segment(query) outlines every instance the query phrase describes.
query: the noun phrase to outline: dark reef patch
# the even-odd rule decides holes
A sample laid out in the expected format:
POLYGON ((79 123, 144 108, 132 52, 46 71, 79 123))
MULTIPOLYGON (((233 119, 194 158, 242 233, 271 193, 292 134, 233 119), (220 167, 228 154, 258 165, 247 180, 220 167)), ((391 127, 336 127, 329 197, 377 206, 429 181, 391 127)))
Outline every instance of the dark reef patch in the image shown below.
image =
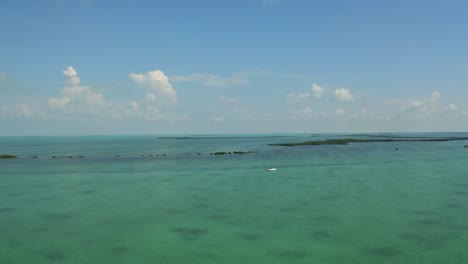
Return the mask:
POLYGON ((0 213, 4 213, 16 211, 16 208, 10 207, 3 207, 5 208, 0 208, 0 213))
POLYGON ((271 251, 272 254, 278 257, 287 259, 296 260, 300 260, 305 259, 308 255, 306 251, 302 250, 296 250, 282 249, 278 249, 280 250, 271 251))
POLYGON ((338 218, 329 216, 319 216, 312 218, 312 221, 322 224, 334 224, 338 222, 338 218))
POLYGON ((206 218, 206 219, 214 221, 222 221, 227 220, 232 218, 232 215, 224 214, 215 214, 211 215, 208 215, 206 218))
POLYGON ((414 225, 427 226, 434 226, 439 225, 442 223, 438 220, 430 219, 421 219, 423 220, 418 220, 413 222, 414 225))
POLYGON ((197 239, 203 235, 207 233, 207 231, 199 228, 190 228, 182 227, 178 227, 176 228, 172 228, 171 231, 177 234, 185 241, 193 241, 197 239))
POLYGON ((59 262, 63 261, 67 259, 67 256, 60 252, 56 251, 51 251, 49 252, 44 254, 44 257, 48 260, 54 262, 59 262))
POLYGON ((403 233, 399 235, 399 237, 401 240, 412 241, 420 243, 424 243, 428 241, 429 240, 425 237, 421 235, 414 233, 403 233))
POLYGON ((428 210, 418 210, 413 212, 414 215, 427 216, 436 215, 436 212, 428 210))
POLYGON ((116 254, 125 254, 129 251, 128 247, 121 245, 113 247, 112 248, 111 246, 110 251, 116 254))
POLYGON ((65 213, 52 213, 44 215, 45 218, 52 221, 63 221, 68 220, 74 217, 76 215, 65 213))
POLYGON ((280 211, 284 213, 295 213, 299 211, 299 209, 295 207, 283 207, 285 208, 281 208, 280 211))
POLYGON ((313 232, 310 235, 312 238, 320 240, 325 239, 330 239, 334 237, 328 232, 323 230, 318 230, 313 232))
POLYGON ((374 248, 369 248, 365 250, 364 251, 365 254, 369 255, 382 257, 387 258, 391 258, 396 256, 400 254, 400 253, 396 248, 390 247, 372 247, 374 248))
POLYGON ((88 190, 83 190, 79 192, 82 194, 91 194, 95 192, 95 190, 90 189, 88 190))
POLYGON ((427 250, 437 250, 443 247, 448 238, 441 237, 437 238, 433 238, 415 233, 403 233, 398 237, 402 240, 409 241, 414 243, 425 248, 427 250))
POLYGON ((243 234, 239 235, 243 240, 250 241, 254 241, 259 240, 263 238, 263 236, 258 234, 243 234))
POLYGON ((446 203, 445 202, 444 207, 448 208, 452 208, 452 209, 456 208, 460 208, 463 207, 459 204, 455 203, 446 203))
POLYGON ((336 200, 341 198, 343 196, 340 194, 327 194, 329 195, 324 195, 317 198, 320 200, 325 201, 336 200))

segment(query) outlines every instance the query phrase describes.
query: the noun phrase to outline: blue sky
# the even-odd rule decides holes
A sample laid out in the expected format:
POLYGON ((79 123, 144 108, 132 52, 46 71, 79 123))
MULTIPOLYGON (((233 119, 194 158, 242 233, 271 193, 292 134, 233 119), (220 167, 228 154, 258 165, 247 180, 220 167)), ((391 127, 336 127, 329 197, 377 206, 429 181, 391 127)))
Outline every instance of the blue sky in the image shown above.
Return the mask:
POLYGON ((2 0, 0 8, 0 135, 94 134, 242 133, 340 132, 468 131, 468 1, 311 1, 289 0, 183 1, 138 1, 60 0, 18 1, 2 0))

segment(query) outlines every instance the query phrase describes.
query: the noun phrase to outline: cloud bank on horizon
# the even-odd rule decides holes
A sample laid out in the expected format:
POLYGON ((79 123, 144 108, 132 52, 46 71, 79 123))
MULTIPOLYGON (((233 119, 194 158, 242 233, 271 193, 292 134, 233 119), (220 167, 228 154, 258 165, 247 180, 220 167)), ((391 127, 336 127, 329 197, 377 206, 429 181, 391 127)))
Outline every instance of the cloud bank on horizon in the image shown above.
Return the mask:
POLYGON ((390 10, 388 4, 369 1, 353 4, 344 1, 339 10, 333 8, 333 3, 314 5, 306 1, 265 0, 207 5, 191 3, 181 6, 176 3, 168 3, 156 18, 150 11, 155 3, 142 1, 148 8, 117 3, 110 7, 101 2, 73 0, 60 5, 33 2, 28 6, 13 2, 5 3, 0 10, 0 28, 5 36, 0 48, 0 135, 37 134, 269 133, 298 132, 463 131, 468 131, 468 71, 468 56, 464 49, 468 44, 468 33, 462 25, 468 22, 463 10, 468 11, 468 4, 458 2, 434 3, 421 7, 425 12, 414 13, 404 5, 417 5, 398 0, 390 10), (176 20, 169 15, 174 11, 180 14, 176 20), (63 24, 64 15, 75 17, 63 24), (106 24, 99 16, 106 10, 106 24), (90 41, 78 43, 76 37, 90 41), (346 28, 337 26, 346 23, 346 28))

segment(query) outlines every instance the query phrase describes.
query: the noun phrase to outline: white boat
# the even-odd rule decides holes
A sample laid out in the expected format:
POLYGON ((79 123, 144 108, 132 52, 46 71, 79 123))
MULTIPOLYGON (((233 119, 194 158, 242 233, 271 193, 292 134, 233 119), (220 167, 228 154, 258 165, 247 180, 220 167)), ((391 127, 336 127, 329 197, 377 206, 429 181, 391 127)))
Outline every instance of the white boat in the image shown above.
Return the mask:
POLYGON ((266 170, 268 171, 276 171, 277 169, 278 168, 271 167, 266 170))

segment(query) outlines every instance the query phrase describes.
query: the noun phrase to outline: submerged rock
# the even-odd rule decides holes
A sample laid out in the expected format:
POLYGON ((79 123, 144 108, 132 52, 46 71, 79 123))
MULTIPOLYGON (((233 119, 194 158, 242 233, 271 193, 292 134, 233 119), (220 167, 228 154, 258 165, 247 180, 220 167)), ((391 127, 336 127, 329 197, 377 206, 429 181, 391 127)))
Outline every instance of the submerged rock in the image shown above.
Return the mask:
POLYGON ((210 153, 210 155, 238 155, 247 154, 258 153, 255 151, 239 151, 227 152, 221 151, 223 152, 218 152, 210 153))
POLYGON ((18 157, 15 155, 6 154, 2 154, 1 156, 0 154, 0 159, 13 159, 18 157))

